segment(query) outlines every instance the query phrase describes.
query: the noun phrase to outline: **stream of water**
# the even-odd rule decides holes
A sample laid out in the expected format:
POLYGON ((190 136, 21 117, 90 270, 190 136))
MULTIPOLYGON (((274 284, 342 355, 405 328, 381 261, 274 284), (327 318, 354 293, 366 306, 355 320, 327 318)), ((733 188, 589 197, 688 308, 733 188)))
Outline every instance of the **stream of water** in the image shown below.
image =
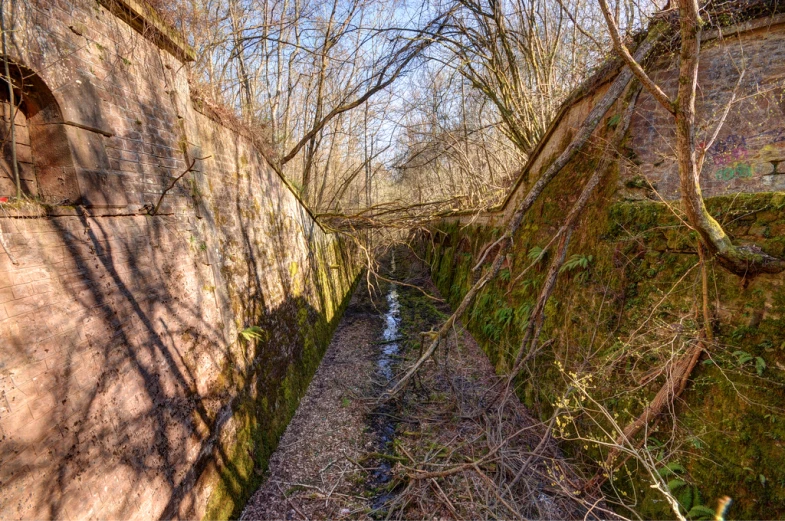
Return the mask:
MULTIPOLYGON (((394 368, 398 361, 401 347, 399 341, 399 332, 401 319, 397 288, 395 284, 391 284, 386 297, 388 306, 384 316, 385 327, 382 333, 382 348, 377 362, 376 377, 383 389, 389 387, 394 375, 394 368)), ((385 454, 392 454, 391 446, 395 435, 396 423, 394 419, 395 413, 395 407, 388 403, 382 403, 373 411, 371 424, 377 438, 378 452, 385 454)), ((384 458, 380 458, 371 476, 371 484, 377 488, 382 488, 389 483, 392 477, 392 462, 384 458)), ((374 510, 381 509, 391 496, 391 491, 385 491, 375 497, 372 504, 374 510)), ((391 273, 395 272, 395 258, 394 253, 391 260, 391 273)))

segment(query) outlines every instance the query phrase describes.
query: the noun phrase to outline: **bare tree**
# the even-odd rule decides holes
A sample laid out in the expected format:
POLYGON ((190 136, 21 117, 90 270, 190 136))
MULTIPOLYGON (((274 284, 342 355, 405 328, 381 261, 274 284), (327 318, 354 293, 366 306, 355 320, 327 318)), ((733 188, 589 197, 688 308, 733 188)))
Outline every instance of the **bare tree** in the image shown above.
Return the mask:
POLYGON ((701 193, 700 176, 706 151, 712 146, 717 131, 709 142, 700 152, 695 149, 695 104, 702 32, 704 21, 700 18, 698 0, 678 0, 679 30, 680 38, 678 91, 675 99, 671 99, 632 56, 623 41, 618 26, 606 0, 599 0, 615 49, 649 92, 674 118, 676 131, 676 154, 678 164, 682 204, 690 226, 698 232, 702 242, 711 253, 716 254, 721 264, 732 272, 742 276, 748 276, 763 272, 776 273, 785 270, 785 262, 763 253, 759 248, 736 246, 719 223, 708 212, 701 193))

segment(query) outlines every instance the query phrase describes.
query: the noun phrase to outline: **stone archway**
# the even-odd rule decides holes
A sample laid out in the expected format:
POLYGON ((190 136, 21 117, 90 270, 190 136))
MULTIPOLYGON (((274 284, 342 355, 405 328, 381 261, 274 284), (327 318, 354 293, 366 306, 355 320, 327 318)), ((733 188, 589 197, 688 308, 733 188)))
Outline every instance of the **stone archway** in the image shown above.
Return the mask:
POLYGON ((0 90, 0 108, 2 115, 0 126, 0 197, 15 195, 16 191, 12 162, 12 149, 16 150, 16 157, 22 190, 25 195, 38 198, 50 204, 66 204, 76 202, 80 196, 69 139, 60 108, 50 89, 37 74, 25 66, 9 61, 10 82, 13 87, 15 106, 11 106, 8 80, 4 73, 4 58, 0 57, 0 90), (11 139, 11 119, 13 117, 15 143, 11 139))

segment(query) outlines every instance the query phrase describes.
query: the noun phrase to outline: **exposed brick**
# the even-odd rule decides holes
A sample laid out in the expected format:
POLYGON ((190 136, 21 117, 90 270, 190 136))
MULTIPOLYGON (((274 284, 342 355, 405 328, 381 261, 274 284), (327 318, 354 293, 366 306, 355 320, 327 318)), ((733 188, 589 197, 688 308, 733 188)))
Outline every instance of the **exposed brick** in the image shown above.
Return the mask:
POLYGON ((9 317, 12 317, 32 312, 44 307, 46 303, 45 299, 40 296, 35 295, 33 296, 27 297, 11 301, 5 304, 5 308, 8 313, 9 317))
MULTIPOLYGON (((306 248, 300 221, 307 218, 289 190, 269 168, 263 156, 234 131, 192 110, 184 69, 178 61, 104 9, 85 2, 54 0, 31 3, 41 17, 36 38, 26 43, 29 57, 62 56, 51 63, 29 63, 49 88, 57 91, 60 112, 71 121, 115 133, 110 139, 83 129, 45 125, 52 139, 43 140, 34 130, 20 130, 19 141, 30 141, 30 147, 20 149, 20 159, 54 162, 36 172, 23 166, 24 176, 64 183, 69 190, 75 188, 86 208, 56 208, 59 218, 0 219, 0 228, 19 264, 14 264, 0 247, 0 386, 10 400, 11 412, 0 402, 0 428, 20 451, 11 455, 0 451, 4 466, 0 467, 0 517, 46 517, 51 513, 36 509, 54 499, 65 508, 57 517, 87 519, 93 515, 104 518, 159 517, 172 492, 158 466, 163 463, 153 450, 131 463, 111 455, 132 456, 131 447, 152 447, 157 430, 177 453, 187 451, 188 430, 174 420, 158 426, 146 418, 158 403, 170 409, 165 416, 188 418, 193 412, 181 398, 186 386, 179 375, 190 374, 177 354, 202 361, 195 385, 204 394, 215 388, 219 372, 215 364, 226 356, 221 330, 224 321, 242 321, 259 302, 242 302, 236 310, 218 308, 212 261, 198 245, 205 241, 212 252, 226 245, 220 267, 234 271, 233 289, 245 293, 259 274, 248 268, 257 262, 277 266, 280 259, 270 249, 269 237, 297 249, 306 248), (155 202, 163 189, 185 168, 181 150, 180 122, 168 96, 161 93, 175 85, 178 110, 189 126, 187 140, 194 156, 214 154, 216 159, 199 164, 200 174, 212 180, 204 195, 207 211, 218 208, 220 214, 195 217, 189 184, 181 183, 170 192, 162 208, 176 217, 129 215, 144 203, 155 202), (71 488, 33 487, 31 483, 52 483, 53 475, 64 476, 71 488), (253 220, 254 207, 277 208, 272 219, 253 220), (10 493, 24 501, 20 516, 5 507, 10 493), (78 21, 91 42, 100 42, 107 50, 101 50, 67 28, 78 21), (9 459, 22 465, 9 480, 9 459), (173 66, 165 83, 160 60, 173 66), (235 242, 245 233, 252 252, 235 242), (126 67, 118 57, 131 57, 133 67, 126 67), (243 172, 242 183, 237 183, 234 172, 243 172), (278 227, 275 218, 292 223, 278 227), (19 487, 8 493, 7 482, 19 487)), ((288 262, 280 271, 271 271, 276 280, 263 280, 266 304, 284 300, 288 262)), ((192 442, 190 456, 174 463, 175 476, 182 476, 195 462, 199 445, 192 442)), ((296 334, 288 330, 279 334, 281 354, 295 351, 296 334)), ((51 197, 51 186, 43 183, 42 197, 51 197)), ((319 229, 314 230, 314 244, 322 244, 319 229)), ((307 263, 305 251, 290 256, 307 263)), ((22 30, 11 38, 26 37, 22 30)))
MULTIPOLYGON (((11 301, 20 297, 15 296, 16 292, 16 288, 5 288, 0 290, 0 304, 11 301)), ((16 287, 21 287, 20 285, 16 287)))
POLYGON ((34 418, 26 404, 12 412, 0 415, 0 426, 9 438, 14 439, 14 435, 28 425, 33 422, 34 418))
POLYGON ((25 269, 21 269, 11 274, 14 285, 19 285, 35 281, 47 279, 51 277, 51 275, 48 269, 43 267, 35 267, 37 268, 25 269))

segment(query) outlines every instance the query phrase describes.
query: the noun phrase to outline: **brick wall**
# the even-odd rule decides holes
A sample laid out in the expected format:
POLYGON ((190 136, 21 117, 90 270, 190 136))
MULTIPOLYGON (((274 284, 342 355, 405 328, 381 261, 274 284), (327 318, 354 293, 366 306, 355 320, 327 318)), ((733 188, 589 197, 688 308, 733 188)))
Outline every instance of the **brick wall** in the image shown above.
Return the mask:
MULTIPOLYGON (((772 26, 762 20, 751 29, 736 35, 733 30, 727 30, 724 38, 712 38, 703 44, 701 55, 696 106, 696 143, 699 148, 710 141, 735 90, 735 100, 713 146, 708 150, 701 176, 701 185, 705 196, 712 196, 738 192, 785 191, 785 165, 778 169, 777 164, 785 159, 785 25, 776 17, 772 26), (741 82, 737 84, 742 69, 744 73, 741 82)), ((672 117, 646 92, 639 99, 630 129, 630 143, 638 164, 626 166, 626 175, 642 175, 654 183, 658 192, 666 199, 679 198, 678 167, 673 150, 675 146, 675 130, 672 117)), ((669 60, 660 60, 653 67, 655 80, 670 97, 675 98, 678 78, 677 64, 669 60)))
MULTIPOLYGON (((781 191, 785 188, 785 139, 785 16, 779 14, 723 29, 721 34, 715 29, 704 33, 701 55, 696 107, 696 143, 700 146, 710 140, 734 91, 735 99, 712 147, 708 150, 701 178, 702 194, 707 197, 743 192, 747 193, 781 191), (745 75, 738 81, 742 69, 745 75)), ((619 170, 617 198, 632 200, 658 199, 676 200, 680 197, 678 171, 675 154, 675 131, 673 119, 644 89, 638 96, 625 143, 627 159, 618 162, 619 170), (653 184, 659 195, 646 188, 643 179, 653 184)), ((535 181, 568 144, 593 107, 605 93, 615 74, 606 72, 595 77, 594 86, 572 98, 562 109, 537 147, 510 194, 500 207, 488 212, 455 216, 459 221, 498 225, 508 221, 535 181)), ((668 95, 675 98, 678 76, 678 55, 655 56, 647 71, 668 95)), ((614 116, 621 114, 623 105, 620 100, 609 110, 590 143, 601 147, 604 138, 599 137, 614 116)), ((572 166, 587 158, 579 154, 572 162, 572 166)))
POLYGON ((26 79, 24 114, 29 130, 31 165, 40 199, 0 208, 0 516, 9 519, 48 518, 132 518, 229 516, 253 488, 269 454, 317 364, 355 275, 349 252, 336 237, 324 233, 248 138, 193 108, 185 74, 187 51, 152 18, 132 18, 136 4, 83 0, 42 0, 15 4, 5 21, 13 30, 9 47, 15 74, 26 79), (193 162, 195 167, 165 197, 157 216, 147 214, 165 188, 193 162), (238 332, 252 325, 263 328, 259 341, 238 340, 238 332))

